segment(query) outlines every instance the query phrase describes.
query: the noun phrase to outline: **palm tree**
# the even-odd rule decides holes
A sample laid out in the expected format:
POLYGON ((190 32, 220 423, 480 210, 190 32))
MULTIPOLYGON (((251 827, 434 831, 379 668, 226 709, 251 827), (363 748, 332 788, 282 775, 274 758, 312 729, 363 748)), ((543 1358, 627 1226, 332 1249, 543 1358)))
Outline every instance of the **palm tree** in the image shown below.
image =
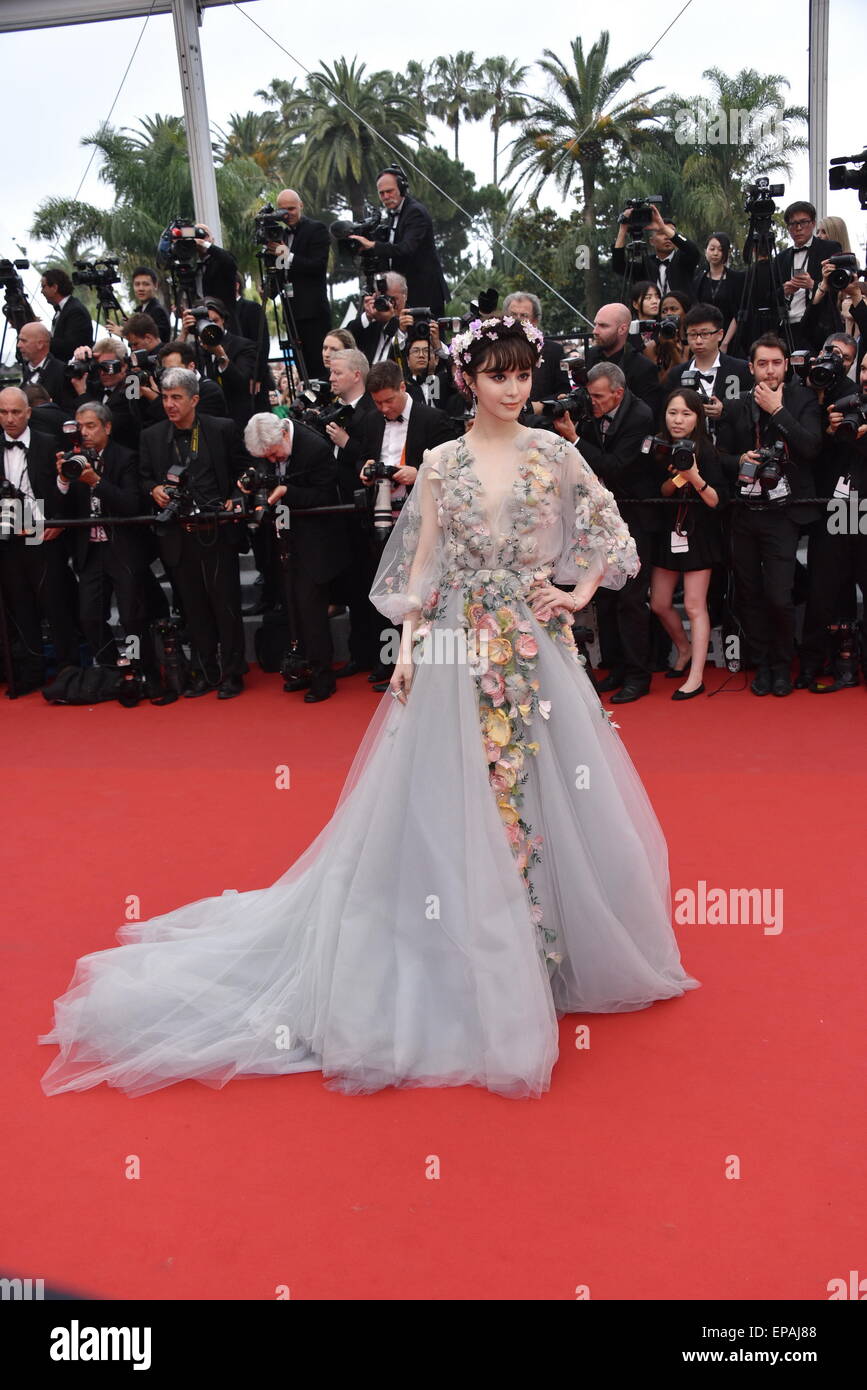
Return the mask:
POLYGON ((529 68, 502 56, 485 59, 479 67, 480 80, 487 95, 487 110, 491 113, 490 122, 493 133, 493 184, 498 184, 498 149, 500 132, 505 125, 519 122, 526 117, 528 106, 527 97, 521 91, 529 68))
POLYGON ((564 197, 579 184, 583 203, 581 216, 590 253, 587 274, 587 305, 598 307, 599 276, 595 242, 597 184, 606 176, 605 155, 621 156, 639 149, 649 130, 646 123, 657 118, 657 109, 650 102, 658 87, 621 99, 621 94, 649 55, 639 54, 612 70, 607 67, 610 37, 604 30, 585 56, 581 36, 571 43, 571 68, 547 48, 539 64, 548 78, 549 95, 536 99, 522 132, 513 143, 509 172, 520 170, 536 196, 550 177, 564 197))
POLYGON ((429 99, 429 70, 424 64, 411 59, 403 72, 394 72, 393 77, 396 90, 405 92, 411 96, 414 101, 419 115, 422 120, 426 121, 428 113, 429 99))
POLYGON ((348 205, 355 220, 363 219, 365 198, 372 196, 378 171, 394 158, 410 159, 409 141, 422 141, 426 128, 413 96, 399 88, 390 72, 382 71, 365 76, 366 66, 340 58, 330 67, 325 64, 308 78, 308 89, 301 101, 297 127, 291 134, 305 133, 296 168, 297 181, 312 190, 312 195, 321 206, 348 205))
POLYGON ((452 56, 436 58, 431 67, 431 82, 428 90, 431 113, 444 121, 454 134, 454 160, 459 160, 459 129, 461 121, 476 121, 482 118, 488 108, 486 94, 480 82, 480 71, 475 63, 473 51, 461 51, 452 56))
POLYGON ((274 112, 259 112, 249 111, 243 114, 234 113, 229 116, 226 130, 215 127, 218 137, 213 151, 222 165, 233 159, 246 158, 253 160, 261 169, 264 181, 271 183, 278 179, 287 162, 288 146, 285 129, 274 112))

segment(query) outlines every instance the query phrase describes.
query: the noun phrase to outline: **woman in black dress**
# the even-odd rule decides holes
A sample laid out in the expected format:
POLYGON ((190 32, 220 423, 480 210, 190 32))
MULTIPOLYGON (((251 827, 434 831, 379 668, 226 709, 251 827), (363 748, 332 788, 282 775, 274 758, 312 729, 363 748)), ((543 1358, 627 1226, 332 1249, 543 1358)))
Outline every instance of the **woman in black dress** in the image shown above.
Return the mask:
POLYGON ((672 700, 685 700, 704 692, 703 675, 710 635, 707 593, 713 565, 722 561, 723 556, 717 507, 729 497, 719 457, 706 429, 702 400, 694 390, 683 388, 672 393, 666 402, 663 428, 659 437, 670 444, 689 440, 695 445, 692 466, 687 469, 675 469, 667 453, 662 456, 666 474, 660 490, 663 497, 679 496, 679 507, 665 509, 673 514, 655 539, 651 580, 651 607, 677 647, 677 660, 667 673, 671 678, 686 676, 682 685, 673 692, 672 700), (691 623, 688 639, 680 617, 673 605, 673 596, 678 581, 683 578, 684 607, 691 623))
POLYGON ((720 347, 721 352, 728 352, 737 327, 736 318, 742 295, 745 281, 745 273, 730 269, 731 240, 725 233, 713 233, 708 240, 705 253, 707 267, 697 271, 692 284, 692 303, 711 303, 720 309, 726 329, 720 347))

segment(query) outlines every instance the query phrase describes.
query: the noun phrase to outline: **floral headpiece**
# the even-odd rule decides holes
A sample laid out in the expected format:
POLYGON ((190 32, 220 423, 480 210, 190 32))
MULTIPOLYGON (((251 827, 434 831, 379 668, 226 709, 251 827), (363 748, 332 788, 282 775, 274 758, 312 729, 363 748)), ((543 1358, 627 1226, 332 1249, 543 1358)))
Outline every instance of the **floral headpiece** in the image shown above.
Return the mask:
POLYGON ((502 326, 511 327, 518 323, 528 339, 537 350, 537 359, 541 359, 544 339, 540 330, 526 319, 507 315, 501 318, 477 319, 470 322, 466 331, 453 337, 449 346, 453 362, 453 373, 456 386, 460 390, 465 389, 465 381, 460 363, 470 363, 472 355, 469 350, 473 341, 485 338, 495 341, 501 336, 497 330, 502 326))

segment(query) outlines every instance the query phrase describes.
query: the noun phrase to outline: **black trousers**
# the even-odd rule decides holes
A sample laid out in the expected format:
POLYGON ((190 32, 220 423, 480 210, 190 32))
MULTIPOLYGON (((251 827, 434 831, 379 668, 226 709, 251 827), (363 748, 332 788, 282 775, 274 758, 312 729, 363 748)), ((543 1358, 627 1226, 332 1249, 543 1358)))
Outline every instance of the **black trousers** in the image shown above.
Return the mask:
POLYGON ((187 531, 180 527, 181 552, 179 561, 171 567, 172 578, 180 596, 187 630, 195 656, 208 679, 214 681, 244 674, 248 668, 244 655, 244 634, 241 607, 239 558, 235 542, 227 533, 228 526, 209 528, 203 531, 187 531))
POLYGON ((629 529, 635 541, 641 566, 638 575, 628 580, 621 590, 597 588, 595 600, 600 632, 600 642, 605 664, 624 675, 626 681, 649 683, 652 677, 651 650, 651 615, 648 603, 652 547, 652 532, 639 523, 628 520, 629 529))
POLYGON ((867 606, 867 535, 841 535, 828 533, 826 514, 811 533, 808 550, 808 594, 800 652, 802 665, 820 667, 825 659, 829 625, 853 620, 855 616, 853 598, 855 582, 860 587, 867 606))
POLYGON ((265 574, 266 588, 283 593, 291 632, 298 641, 300 655, 307 662, 314 677, 332 679, 333 647, 328 611, 332 580, 318 581, 312 577, 303 551, 299 554, 290 531, 277 532, 269 525, 265 574))
POLYGON ((351 525, 349 539, 350 562, 333 583, 334 600, 347 603, 350 615, 349 651, 351 660, 363 667, 376 667, 380 665, 380 655, 383 639, 382 632, 385 620, 368 598, 378 564, 373 541, 358 523, 351 525))
POLYGON ((736 589, 735 604, 751 650, 759 666, 790 666, 794 653, 794 609, 793 590, 800 526, 783 511, 752 509, 744 503, 735 507, 731 521, 732 560, 736 589))
POLYGON ((28 546, 23 537, 10 537, 0 541, 0 586, 6 607, 10 642, 20 679, 26 683, 42 681, 44 674, 42 636, 42 618, 48 619, 58 667, 79 664, 79 640, 69 601, 69 589, 74 583, 67 561, 67 550, 62 537, 28 546))
POLYGON ((322 359, 322 344, 331 327, 330 316, 326 314, 318 318, 296 320, 298 336, 308 376, 312 378, 323 379, 327 378, 322 359))
POLYGON ((95 664, 112 666, 117 660, 117 646, 108 624, 111 596, 114 591, 120 620, 125 636, 138 638, 140 661, 147 672, 156 671, 156 660, 148 622, 147 605, 148 594, 146 576, 149 571, 142 556, 137 563, 128 553, 110 540, 106 542, 89 542, 84 564, 79 573, 79 614, 82 630, 92 652, 95 664))

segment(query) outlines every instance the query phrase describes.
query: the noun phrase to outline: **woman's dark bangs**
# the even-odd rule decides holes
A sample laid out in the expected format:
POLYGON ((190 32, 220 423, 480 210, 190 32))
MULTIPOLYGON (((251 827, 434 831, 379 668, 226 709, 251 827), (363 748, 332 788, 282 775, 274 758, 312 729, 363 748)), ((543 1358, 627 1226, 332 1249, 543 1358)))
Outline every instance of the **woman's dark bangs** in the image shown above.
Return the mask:
POLYGON ((488 373, 515 370, 530 370, 537 365, 537 355, 536 350, 523 333, 519 337, 500 338, 486 343, 488 350, 481 359, 476 371, 488 373))

